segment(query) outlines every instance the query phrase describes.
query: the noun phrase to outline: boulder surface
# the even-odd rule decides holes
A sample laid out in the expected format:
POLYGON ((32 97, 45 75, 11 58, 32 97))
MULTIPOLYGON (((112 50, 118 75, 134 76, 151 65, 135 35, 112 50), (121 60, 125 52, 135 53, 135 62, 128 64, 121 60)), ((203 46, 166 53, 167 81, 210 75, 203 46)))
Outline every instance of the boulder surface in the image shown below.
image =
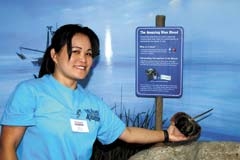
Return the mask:
POLYGON ((236 142, 217 142, 213 141, 209 142, 202 142, 204 141, 196 142, 196 141, 189 144, 179 145, 163 144, 161 143, 157 144, 150 148, 139 152, 129 158, 129 160, 240 160, 240 143, 236 142))

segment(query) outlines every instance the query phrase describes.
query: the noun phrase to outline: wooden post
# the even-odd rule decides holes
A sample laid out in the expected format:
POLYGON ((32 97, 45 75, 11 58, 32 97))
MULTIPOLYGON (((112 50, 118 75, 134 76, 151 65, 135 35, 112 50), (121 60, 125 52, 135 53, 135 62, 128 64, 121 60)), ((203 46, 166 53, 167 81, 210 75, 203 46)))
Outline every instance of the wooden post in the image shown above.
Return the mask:
POLYGON ((166 17, 163 15, 157 15, 156 18, 156 27, 165 27, 165 21, 166 17))
MULTIPOLYGON (((155 106, 156 104, 155 109, 155 129, 158 130, 162 130, 162 126, 163 120, 162 122, 163 117, 162 119, 163 115, 163 98, 160 96, 159 96, 155 98, 155 106)), ((157 15, 156 18, 156 27, 165 27, 165 16, 163 15, 157 15)))

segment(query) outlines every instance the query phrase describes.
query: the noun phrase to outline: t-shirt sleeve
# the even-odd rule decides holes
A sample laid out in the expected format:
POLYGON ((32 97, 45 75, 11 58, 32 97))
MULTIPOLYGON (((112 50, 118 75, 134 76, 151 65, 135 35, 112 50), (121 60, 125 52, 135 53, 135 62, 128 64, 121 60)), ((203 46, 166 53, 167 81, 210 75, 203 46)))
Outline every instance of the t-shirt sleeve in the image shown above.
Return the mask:
POLYGON ((97 137, 99 141, 103 144, 109 144, 115 141, 123 132, 126 128, 126 126, 124 122, 111 110, 110 109, 107 105, 103 104, 101 107, 100 117, 101 117, 100 123, 101 123, 98 133, 98 137, 97 137))
POLYGON ((0 125, 20 126, 28 126, 35 125, 34 114, 35 99, 36 97, 34 95, 33 90, 30 86, 25 83, 22 83, 18 85, 17 86, 13 92, 10 96, 6 104, 0 123, 2 124, 0 125))

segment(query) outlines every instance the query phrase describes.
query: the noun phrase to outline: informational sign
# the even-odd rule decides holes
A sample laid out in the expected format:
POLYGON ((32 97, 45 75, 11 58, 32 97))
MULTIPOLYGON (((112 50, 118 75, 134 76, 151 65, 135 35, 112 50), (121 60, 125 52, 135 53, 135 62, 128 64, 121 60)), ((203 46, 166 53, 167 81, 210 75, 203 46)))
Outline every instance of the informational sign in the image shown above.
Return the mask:
POLYGON ((182 27, 138 27, 136 30, 136 96, 152 96, 175 97, 180 97, 182 94, 182 85, 183 51, 183 39, 184 33, 182 27))

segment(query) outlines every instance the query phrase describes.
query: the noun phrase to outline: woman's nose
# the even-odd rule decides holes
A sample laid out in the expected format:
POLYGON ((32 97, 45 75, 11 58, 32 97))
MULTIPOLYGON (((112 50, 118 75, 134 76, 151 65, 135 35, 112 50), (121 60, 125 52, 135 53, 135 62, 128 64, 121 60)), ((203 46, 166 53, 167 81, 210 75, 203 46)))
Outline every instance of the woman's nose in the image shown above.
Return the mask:
POLYGON ((83 53, 82 52, 79 56, 80 61, 85 62, 86 62, 86 55, 83 53))

